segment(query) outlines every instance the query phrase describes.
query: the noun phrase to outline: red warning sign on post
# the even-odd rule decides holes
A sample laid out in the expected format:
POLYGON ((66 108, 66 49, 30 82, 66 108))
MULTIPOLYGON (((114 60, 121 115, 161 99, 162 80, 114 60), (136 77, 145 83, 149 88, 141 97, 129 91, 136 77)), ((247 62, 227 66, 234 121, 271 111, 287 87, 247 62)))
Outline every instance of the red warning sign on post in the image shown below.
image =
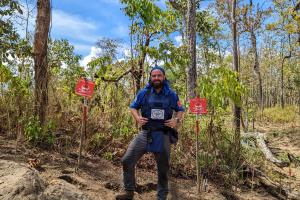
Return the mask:
POLYGON ((197 98, 190 99, 190 112, 194 114, 206 114, 207 112, 207 102, 206 98, 202 98, 196 97, 197 98))
POLYGON ((92 96, 94 89, 95 83, 89 80, 87 80, 82 78, 80 79, 79 79, 76 86, 75 91, 76 94, 81 96, 90 97, 88 98, 92 97, 92 96))

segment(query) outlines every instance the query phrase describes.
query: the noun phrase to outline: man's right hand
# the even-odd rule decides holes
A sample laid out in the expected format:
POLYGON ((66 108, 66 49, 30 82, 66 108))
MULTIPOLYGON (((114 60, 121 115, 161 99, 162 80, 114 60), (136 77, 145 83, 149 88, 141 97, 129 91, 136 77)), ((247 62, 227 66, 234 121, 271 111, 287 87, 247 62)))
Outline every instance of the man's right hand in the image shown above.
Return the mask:
POLYGON ((148 121, 148 119, 141 116, 139 116, 137 120, 137 121, 139 125, 140 126, 141 126, 145 125, 148 121))

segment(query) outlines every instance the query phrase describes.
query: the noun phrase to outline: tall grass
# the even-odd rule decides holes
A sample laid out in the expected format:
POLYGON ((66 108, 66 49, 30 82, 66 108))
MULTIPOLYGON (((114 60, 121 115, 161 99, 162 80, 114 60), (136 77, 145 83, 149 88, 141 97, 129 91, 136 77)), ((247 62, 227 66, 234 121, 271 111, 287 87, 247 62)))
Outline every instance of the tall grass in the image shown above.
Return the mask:
POLYGON ((296 106, 287 106, 283 109, 279 106, 275 106, 277 107, 267 108, 263 111, 263 120, 274 123, 299 123, 300 121, 300 117, 296 110, 298 110, 296 106))

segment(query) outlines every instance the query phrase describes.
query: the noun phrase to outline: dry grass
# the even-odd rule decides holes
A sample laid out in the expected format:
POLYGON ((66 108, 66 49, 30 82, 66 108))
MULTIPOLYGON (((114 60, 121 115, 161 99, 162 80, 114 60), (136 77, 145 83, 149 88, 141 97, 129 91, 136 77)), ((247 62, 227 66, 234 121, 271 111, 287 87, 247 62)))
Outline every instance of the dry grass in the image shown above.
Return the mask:
POLYGON ((298 110, 296 106, 286 106, 283 110, 281 107, 277 106, 276 107, 268 108, 266 108, 263 112, 263 120, 267 122, 276 123, 282 123, 280 124, 287 123, 299 123, 300 121, 300 117, 299 113, 297 113, 298 110))

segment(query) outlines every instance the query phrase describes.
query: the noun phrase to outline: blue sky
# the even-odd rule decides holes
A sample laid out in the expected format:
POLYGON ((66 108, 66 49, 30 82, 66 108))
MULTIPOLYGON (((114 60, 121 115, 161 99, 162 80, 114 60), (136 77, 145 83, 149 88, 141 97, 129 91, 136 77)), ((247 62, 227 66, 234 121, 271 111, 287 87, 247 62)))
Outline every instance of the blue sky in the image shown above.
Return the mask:
MULTIPOLYGON (((75 48, 75 53, 81 55, 82 57, 81 65, 86 65, 92 58, 96 56, 99 51, 95 46, 96 41, 104 37, 116 39, 120 40, 123 44, 123 47, 119 50, 126 54, 126 49, 129 49, 129 30, 130 20, 124 13, 122 10, 123 6, 119 0, 52 0, 52 11, 51 34, 51 39, 67 39, 75 48)), ((33 35, 34 32, 36 12, 35 10, 36 4, 36 0, 27 0, 29 4, 29 10, 34 10, 35 12, 31 13, 29 29, 33 35)), ((22 25, 16 24, 18 30, 21 36, 25 38, 25 23, 23 20, 22 25)), ((165 8, 165 0, 156 0, 158 6, 165 8)), ((24 14, 23 18, 24 18, 27 10, 25 0, 21 0, 21 4, 23 5, 24 14)), ((180 44, 180 37, 173 38, 180 44)))
POLYGON ((68 39, 75 47, 76 52, 84 57, 89 55, 91 53, 91 49, 97 40, 103 37, 115 38, 123 40, 125 43, 129 38, 129 32, 128 25, 130 22, 128 18, 124 14, 121 9, 122 7, 118 0, 91 0, 87 1, 77 0, 53 0, 52 3, 53 11, 51 37, 56 39, 63 38, 68 39))
MULTIPOLYGON (((125 47, 129 40, 129 27, 130 21, 128 17, 124 15, 122 9, 123 5, 117 0, 52 0, 52 10, 51 35, 51 39, 67 39, 75 48, 75 53, 81 55, 84 62, 80 64, 86 65, 99 51, 99 50, 95 48, 95 44, 98 39, 105 37, 121 40, 124 44, 125 47)), ((36 10, 36 0, 27 0, 29 4, 28 10, 32 10, 33 11, 30 16, 29 25, 29 29, 32 34, 34 33, 36 10)), ((15 24, 19 33, 20 33, 21 37, 25 37, 25 21, 22 20, 15 24)), ((23 12, 23 18, 26 18, 27 10, 25 0, 21 0, 23 12)))
MULTIPOLYGON (((129 47, 129 27, 130 21, 128 17, 123 13, 122 9, 123 5, 117 0, 52 0, 52 20, 51 37, 54 39, 67 39, 75 48, 75 53, 81 55, 83 59, 80 64, 85 65, 100 51, 94 47, 96 42, 99 38, 105 37, 122 40, 124 44, 123 50, 129 47)), ((30 22, 31 31, 34 32, 35 18, 36 13, 33 13, 30 22)), ((161 7, 165 7, 165 0, 157 0, 157 4, 161 7)), ((31 8, 35 8, 36 0, 28 0, 31 8)), ((180 43, 181 37, 175 35, 173 36, 178 45, 180 43)), ((213 1, 202 2, 202 6, 206 7, 208 3, 213 1)), ((23 33, 20 34, 24 36, 24 25, 23 28, 23 33)), ((24 5, 25 0, 22 0, 24 5)))
MULTIPOLYGON (((123 5, 117 0, 90 0, 86 1, 80 0, 52 0, 52 22, 51 37, 55 39, 66 38, 75 48, 75 52, 83 56, 82 65, 86 65, 91 59, 94 56, 100 51, 95 48, 95 42, 102 37, 106 37, 121 40, 124 44, 124 52, 129 45, 129 27, 130 21, 128 17, 123 13, 122 9, 123 5)), ((164 0, 158 0, 157 2, 159 6, 164 7, 164 0)))

